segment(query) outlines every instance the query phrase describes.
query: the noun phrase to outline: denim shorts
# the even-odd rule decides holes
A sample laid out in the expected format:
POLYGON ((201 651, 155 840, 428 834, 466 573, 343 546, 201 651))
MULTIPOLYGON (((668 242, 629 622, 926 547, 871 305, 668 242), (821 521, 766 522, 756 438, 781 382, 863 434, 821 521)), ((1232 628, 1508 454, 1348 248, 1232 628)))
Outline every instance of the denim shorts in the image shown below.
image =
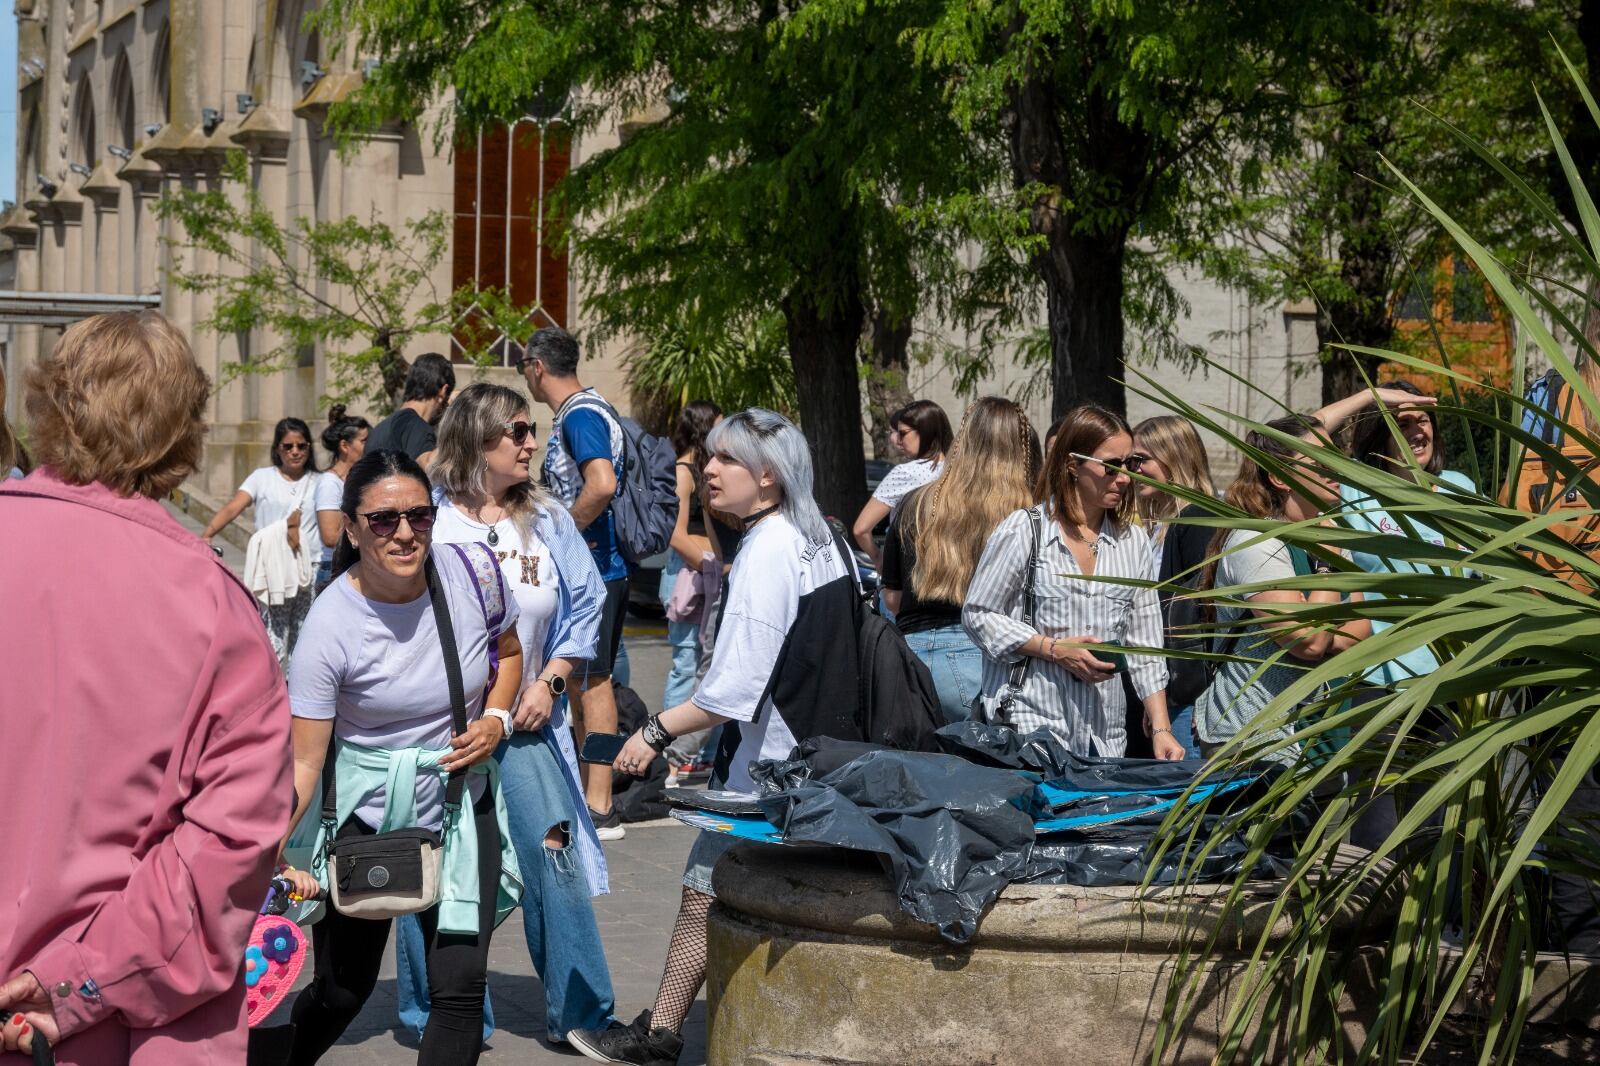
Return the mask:
POLYGON ((682 881, 683 885, 707 896, 715 897, 711 881, 712 870, 719 858, 740 841, 732 835, 701 830, 688 856, 682 881))

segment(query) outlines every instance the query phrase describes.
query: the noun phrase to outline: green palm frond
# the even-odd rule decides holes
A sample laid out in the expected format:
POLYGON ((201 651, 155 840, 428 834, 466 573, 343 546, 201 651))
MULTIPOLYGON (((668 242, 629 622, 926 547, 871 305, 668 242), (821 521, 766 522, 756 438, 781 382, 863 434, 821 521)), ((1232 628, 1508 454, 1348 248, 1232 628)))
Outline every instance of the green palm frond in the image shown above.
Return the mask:
MULTIPOLYGON (((1324 444, 1305 444, 1300 453, 1396 519, 1406 532, 1250 521, 1213 502, 1216 517, 1198 523, 1256 530, 1332 562, 1335 573, 1299 577, 1273 586, 1381 596, 1287 611, 1299 625, 1331 626, 1359 617, 1389 625, 1344 653, 1301 670, 1299 678, 1211 759, 1208 773, 1231 772, 1270 755, 1295 764, 1240 805, 1201 824, 1211 801, 1176 807, 1159 834, 1158 848, 1179 850, 1189 868, 1241 833, 1258 857, 1285 831, 1292 836, 1292 863, 1273 903, 1273 918, 1289 922, 1290 935, 1251 943, 1223 1023, 1219 1061, 1397 1063, 1435 1040, 1451 1009, 1474 1016, 1481 1062, 1513 1062, 1528 1017, 1542 929, 1541 881, 1553 869, 1600 877, 1600 852, 1579 845, 1580 825, 1565 808, 1600 755, 1600 603, 1600 563, 1556 535, 1551 526, 1576 516, 1526 513, 1510 505, 1524 454, 1555 470, 1559 484, 1600 515, 1600 482, 1587 467, 1522 428, 1530 404, 1518 393, 1484 386, 1439 359, 1385 350, 1381 359, 1444 377, 1447 391, 1436 410, 1440 423, 1456 423, 1459 439, 1492 443, 1493 467, 1475 470, 1478 491, 1464 491, 1410 468, 1377 469, 1324 444), (1399 822, 1376 849, 1353 860, 1343 845, 1360 816, 1380 797, 1399 798, 1399 822), (1358 703, 1367 672, 1425 646, 1439 667, 1358 703), (1366 1038, 1353 1048, 1344 1040, 1339 1005, 1363 965, 1374 966, 1377 1000, 1366 1004, 1366 1038), (1403 563, 1391 572, 1364 573, 1343 557, 1356 550, 1403 563), (1419 523, 1440 533, 1443 548, 1411 535, 1419 523), (1561 560, 1572 579, 1551 574, 1535 555, 1561 560), (1353 914, 1364 934, 1353 937, 1333 917, 1353 914), (1378 945, 1376 962, 1361 953, 1361 943, 1378 945), (1463 402, 1469 388, 1488 402, 1463 402)), ((1396 177, 1471 259, 1514 321, 1518 338, 1571 384, 1576 407, 1556 421, 1567 441, 1600 455, 1600 402, 1578 374, 1577 360, 1593 356, 1570 297, 1600 290, 1600 217, 1552 120, 1551 147, 1571 185, 1583 232, 1572 232, 1530 186, 1497 159, 1485 180, 1509 182, 1573 246, 1585 275, 1559 283, 1525 276, 1498 260, 1403 174, 1396 177)), ((1233 946, 1203 932, 1178 960, 1156 1049, 1157 1059, 1171 1050, 1202 1004, 1201 965, 1233 946)), ((1147 377, 1136 391, 1218 434, 1286 482, 1297 477, 1296 466, 1247 445, 1245 433, 1271 429, 1196 407, 1147 377)), ((1251 899, 1243 873, 1223 897, 1223 910, 1243 908, 1251 899)), ((1238 603, 1260 587, 1242 586, 1207 592, 1220 603, 1238 603)), ((1510 381, 1523 380, 1520 353, 1510 381)))

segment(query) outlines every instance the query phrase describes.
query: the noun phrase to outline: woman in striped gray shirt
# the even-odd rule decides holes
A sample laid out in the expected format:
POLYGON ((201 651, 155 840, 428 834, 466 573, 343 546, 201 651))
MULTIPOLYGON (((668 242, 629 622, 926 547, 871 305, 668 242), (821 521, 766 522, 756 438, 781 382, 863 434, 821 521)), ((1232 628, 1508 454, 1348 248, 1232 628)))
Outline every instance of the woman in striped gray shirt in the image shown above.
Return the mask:
POLYGON ((1160 656, 1094 654, 1084 645, 1113 643, 1150 648, 1162 647, 1162 622, 1155 590, 1100 579, 1149 580, 1151 549, 1146 533, 1130 521, 1134 492, 1129 472, 1142 466, 1125 419, 1097 405, 1085 404, 1070 411, 1052 442, 1038 488, 1040 506, 1011 514, 989 539, 967 592, 962 619, 967 632, 984 652, 983 709, 991 720, 1003 721, 1023 733, 1046 727, 1080 755, 1121 756, 1126 750, 1125 700, 1119 672, 1125 662, 1149 723, 1157 758, 1182 760, 1185 750, 1172 734, 1165 697, 1167 670, 1160 656), (1027 624, 1024 602, 1030 558, 1038 547, 1033 579, 1035 602, 1033 625, 1027 624), (1034 541, 1034 515, 1039 519, 1040 540, 1034 541))

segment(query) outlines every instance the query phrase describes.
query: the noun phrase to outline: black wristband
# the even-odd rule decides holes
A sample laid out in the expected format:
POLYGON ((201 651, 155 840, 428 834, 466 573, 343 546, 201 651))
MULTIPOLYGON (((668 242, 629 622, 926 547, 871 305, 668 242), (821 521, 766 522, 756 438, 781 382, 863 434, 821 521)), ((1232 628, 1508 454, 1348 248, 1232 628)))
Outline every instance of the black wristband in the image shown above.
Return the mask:
POLYGON ((658 753, 662 752, 671 744, 675 737, 668 732, 662 723, 659 715, 652 715, 647 718, 641 731, 642 738, 648 746, 658 753))

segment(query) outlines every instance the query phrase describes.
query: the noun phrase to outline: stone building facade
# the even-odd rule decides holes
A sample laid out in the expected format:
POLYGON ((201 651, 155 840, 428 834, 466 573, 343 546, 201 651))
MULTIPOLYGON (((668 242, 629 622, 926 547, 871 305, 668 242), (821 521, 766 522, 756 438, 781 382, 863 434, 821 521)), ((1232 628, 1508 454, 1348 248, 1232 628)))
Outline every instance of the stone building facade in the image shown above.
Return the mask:
MULTIPOLYGON (((177 255, 152 208, 165 189, 212 186, 228 150, 244 149, 257 187, 283 220, 376 215, 395 225, 439 208, 453 215, 453 247, 435 271, 434 288, 447 293, 467 281, 510 286, 518 300, 540 299, 539 318, 584 333, 580 274, 543 241, 544 196, 570 164, 616 142, 617 130, 571 145, 556 122, 528 121, 440 151, 427 130, 400 124, 378 131, 341 157, 322 127, 329 106, 361 84, 364 61, 304 30, 304 15, 316 0, 15 0, 19 27, 18 202, 0 215, 0 229, 17 291, 159 294, 161 309, 190 333, 200 364, 219 381, 226 365, 277 346, 270 335, 221 335, 195 328, 211 311, 206 297, 178 290, 164 280, 177 255)), ((1242 296, 1202 281, 1175 279, 1193 309, 1183 337, 1285 402, 1304 407, 1317 396, 1312 319, 1294 308, 1251 306, 1242 296)), ((285 414, 304 417, 317 429, 329 368, 320 344, 303 352, 290 372, 239 377, 214 395, 206 463, 191 487, 204 498, 225 499, 251 469, 265 462, 272 425, 285 414)), ((1223 374, 1188 374, 1166 367, 1153 370, 1190 399, 1246 414, 1263 414, 1268 405, 1223 374)), ((5 371, 13 382, 53 344, 60 331, 52 326, 13 326, 4 340, 5 371)), ((621 343, 588 352, 585 379, 624 404, 621 343)), ((957 418, 965 404, 942 369, 930 364, 913 374, 913 393, 938 400, 957 418)), ((1017 394, 1028 372, 1003 359, 979 391, 1017 394)), ((404 349, 407 357, 450 348, 450 336, 416 337, 404 349)), ((1040 394, 1029 404, 1041 425, 1047 421, 1048 395, 1040 394)), ((204 271, 218 266, 203 254, 179 265, 204 271)), ((517 385, 515 371, 495 368, 485 375, 517 385)), ((9 416, 17 420, 20 388, 8 389, 9 416)), ((1131 397, 1131 415, 1152 413, 1152 405, 1131 397)))

